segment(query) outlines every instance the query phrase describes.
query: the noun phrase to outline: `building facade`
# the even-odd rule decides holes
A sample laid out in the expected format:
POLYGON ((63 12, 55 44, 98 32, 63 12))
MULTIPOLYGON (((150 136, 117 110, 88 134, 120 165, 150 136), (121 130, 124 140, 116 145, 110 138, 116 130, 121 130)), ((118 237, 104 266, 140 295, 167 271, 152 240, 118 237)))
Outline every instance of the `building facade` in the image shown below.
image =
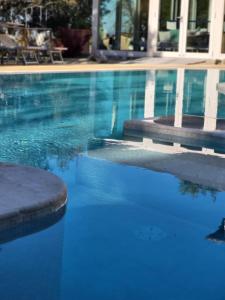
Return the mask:
POLYGON ((225 0, 121 0, 93 0, 93 24, 92 28, 93 40, 92 54, 99 55, 129 57, 140 57, 144 56, 201 58, 208 59, 225 59, 225 0))

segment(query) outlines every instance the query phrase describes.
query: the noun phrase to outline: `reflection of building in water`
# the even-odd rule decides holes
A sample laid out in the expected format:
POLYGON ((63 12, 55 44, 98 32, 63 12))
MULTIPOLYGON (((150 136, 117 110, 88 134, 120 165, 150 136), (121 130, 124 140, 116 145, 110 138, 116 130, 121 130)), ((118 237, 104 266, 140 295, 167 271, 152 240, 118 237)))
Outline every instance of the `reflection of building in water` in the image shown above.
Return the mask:
POLYGON ((218 97, 217 85, 220 80, 219 75, 219 70, 198 71, 178 69, 177 74, 171 73, 167 71, 157 71, 154 76, 150 70, 151 75, 149 75, 146 87, 145 112, 145 118, 163 116, 170 116, 175 115, 175 121, 174 125, 177 127, 182 127, 182 119, 184 115, 204 117, 204 122, 203 126, 205 130, 215 130, 215 120, 217 119, 218 97), (155 107, 154 113, 150 113, 146 107, 155 107), (162 97, 163 93, 166 99, 162 99, 162 105, 159 105, 159 101, 158 98, 162 97), (163 107, 163 104, 167 108, 159 110, 159 106, 163 107), (168 115, 168 102, 170 102, 170 107, 168 115), (150 87, 153 94, 151 96, 150 87), (165 79, 162 79, 164 73, 165 79), (173 74, 173 78, 171 80, 171 75, 173 74))
MULTIPOLYGON (((156 71, 152 70, 145 72, 120 72, 106 73, 103 77, 96 73, 92 74, 90 89, 90 108, 91 114, 95 116, 93 120, 93 136, 97 138, 122 138, 124 121, 127 120, 149 118, 157 118, 157 122, 165 125, 174 126, 180 128, 192 128, 211 132, 217 129, 225 129, 225 102, 222 95, 218 95, 217 84, 219 81, 224 80, 223 73, 216 70, 201 71, 178 69, 177 71, 173 70, 164 70, 156 71)), ((207 144, 202 146, 196 145, 187 145, 187 147, 197 147, 203 151, 213 152, 212 147, 207 147, 207 144)), ((176 147, 184 147, 186 144, 176 141, 176 147)))
MULTIPOLYGON (((165 79, 160 81, 161 86, 159 86, 157 82, 159 77, 159 72, 154 73, 151 71, 148 76, 146 87, 145 104, 145 118, 157 118, 156 122, 160 124, 182 128, 202 129, 202 130, 211 132, 220 129, 225 129, 225 114, 221 114, 221 110, 224 111, 224 107, 220 110, 223 102, 220 98, 224 96, 218 94, 217 85, 223 77, 218 70, 198 71, 193 71, 181 69, 178 69, 177 73, 172 82, 171 81, 171 76, 165 76, 165 79), (160 105, 158 101, 162 92, 165 92, 164 104, 160 105), (170 98, 170 114, 168 114, 168 98, 170 98)), ((206 150, 203 146, 200 150, 205 151, 213 152, 213 150, 206 150)), ((176 143, 176 147, 181 145, 176 143)))

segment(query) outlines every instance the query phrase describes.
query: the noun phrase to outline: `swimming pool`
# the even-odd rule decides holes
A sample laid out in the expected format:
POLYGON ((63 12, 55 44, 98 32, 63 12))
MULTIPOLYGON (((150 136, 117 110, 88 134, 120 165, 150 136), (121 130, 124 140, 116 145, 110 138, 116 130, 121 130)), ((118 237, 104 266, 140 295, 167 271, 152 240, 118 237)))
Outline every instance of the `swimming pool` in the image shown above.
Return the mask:
MULTIPOLYGON (((92 151, 104 150, 106 139, 123 139, 123 124, 125 120, 145 117, 151 112, 156 116, 169 116, 175 114, 178 85, 178 72, 174 70, 160 71, 108 72, 73 74, 48 74, 0 76, 0 118, 1 122, 0 159, 4 161, 35 166, 51 171, 61 177, 68 187, 69 199, 66 214, 50 227, 29 234, 29 228, 23 228, 23 237, 0 244, 0 285, 1 299, 40 299, 44 300, 67 299, 141 300, 150 299, 224 299, 225 247, 223 231, 218 230, 225 216, 225 193, 181 180, 169 174, 156 172, 147 169, 115 163, 92 155, 92 151), (148 105, 153 96, 154 104, 150 112, 148 105)), ((183 113, 198 116, 204 116, 207 98, 206 87, 208 72, 186 70, 184 80, 183 113)), ((225 118, 225 104, 223 95, 219 95, 217 117, 221 119, 225 118)), ((218 81, 224 81, 225 72, 218 72, 218 81)))

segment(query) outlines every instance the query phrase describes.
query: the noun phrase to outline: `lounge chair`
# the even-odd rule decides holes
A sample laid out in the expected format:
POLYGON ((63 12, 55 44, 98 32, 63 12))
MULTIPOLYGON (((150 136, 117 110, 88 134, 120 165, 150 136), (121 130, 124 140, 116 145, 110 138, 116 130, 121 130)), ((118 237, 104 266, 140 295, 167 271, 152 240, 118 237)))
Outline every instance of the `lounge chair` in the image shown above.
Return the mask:
POLYGON ((24 64, 39 64, 39 63, 49 61, 54 64, 60 64, 64 63, 62 52, 68 50, 65 47, 56 45, 52 36, 51 30, 49 29, 18 28, 14 28, 13 34, 4 33, 0 34, 0 61, 2 65, 5 59, 13 58, 17 64, 21 58, 24 64))
POLYGON ((44 62, 47 60, 53 63, 54 64, 60 63, 64 63, 62 52, 67 50, 67 48, 60 46, 55 45, 54 39, 52 37, 52 33, 50 29, 32 29, 32 28, 28 30, 27 39, 26 52, 23 51, 24 53, 35 52, 38 62, 44 62))
POLYGON ((30 46, 29 41, 29 32, 27 28, 23 28, 23 29, 17 31, 15 38, 17 42, 21 47, 22 48, 21 53, 21 54, 24 64, 39 64, 38 54, 39 48, 40 47, 34 47, 30 46))
POLYGON ((64 63, 63 55, 62 54, 63 52, 68 50, 68 49, 64 47, 53 46, 48 50, 51 61, 54 64, 59 64, 64 63))
POLYGON ((4 59, 8 60, 11 58, 17 62, 19 58, 19 55, 21 48, 12 37, 11 37, 7 34, 0 34, 0 56, 1 64, 4 64, 4 59))

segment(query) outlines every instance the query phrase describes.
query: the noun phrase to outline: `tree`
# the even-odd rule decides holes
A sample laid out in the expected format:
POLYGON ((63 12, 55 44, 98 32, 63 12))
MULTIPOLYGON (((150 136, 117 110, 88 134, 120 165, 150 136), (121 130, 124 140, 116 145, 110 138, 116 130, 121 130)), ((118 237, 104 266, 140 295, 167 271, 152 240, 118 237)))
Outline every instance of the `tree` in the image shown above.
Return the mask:
POLYGON ((76 28, 91 28, 91 22, 92 0, 35 0, 10 0, 12 1, 4 0, 0 0, 0 13, 2 21, 14 21, 20 17, 21 17, 21 20, 24 20, 25 13, 25 9, 33 5, 37 5, 42 7, 44 14, 48 16, 47 24, 41 24, 43 25, 51 27, 54 29, 60 26, 64 27, 69 26, 76 28))
POLYGON ((190 195, 194 198, 198 197, 200 195, 209 195, 214 199, 212 200, 216 201, 217 192, 218 192, 216 189, 208 187, 205 187, 199 184, 193 183, 185 180, 181 180, 180 183, 180 187, 179 189, 182 195, 190 195))
POLYGON ((50 16, 48 23, 48 26, 55 28, 59 26, 66 27, 64 26, 69 26, 73 28, 90 28, 91 26, 92 4, 92 0, 55 0, 54 2, 53 0, 51 6, 49 6, 49 10, 50 16))

